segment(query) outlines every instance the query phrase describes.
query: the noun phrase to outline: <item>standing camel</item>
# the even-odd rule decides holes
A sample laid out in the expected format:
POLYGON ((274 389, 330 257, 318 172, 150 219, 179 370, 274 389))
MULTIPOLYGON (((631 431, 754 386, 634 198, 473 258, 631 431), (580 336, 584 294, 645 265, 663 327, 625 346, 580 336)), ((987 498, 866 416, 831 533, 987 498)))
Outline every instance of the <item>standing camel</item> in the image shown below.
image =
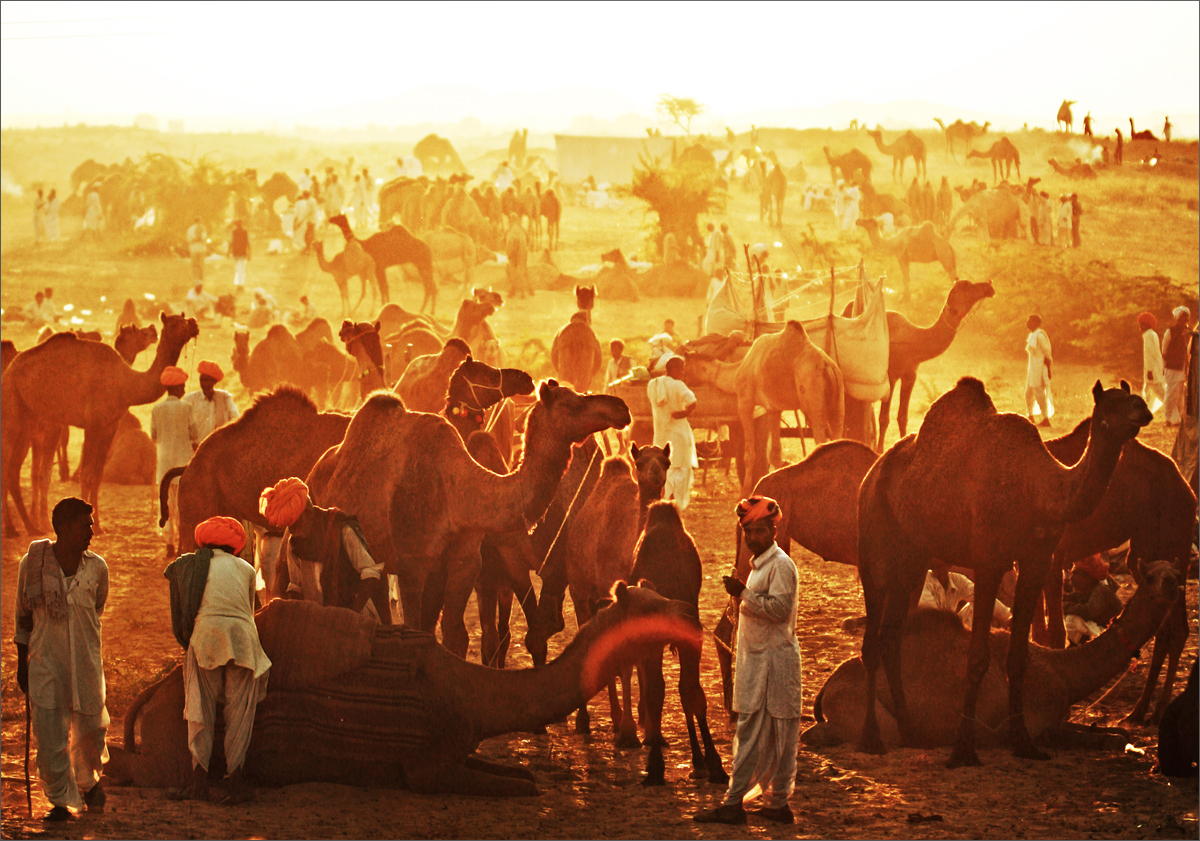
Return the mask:
POLYGON ((166 391, 159 381, 162 370, 177 362, 183 346, 200 333, 195 320, 182 316, 161 314, 162 331, 153 362, 147 371, 134 371, 112 347, 61 333, 17 356, 4 373, 2 389, 4 480, 25 527, 29 533, 43 533, 50 528, 48 499, 52 456, 62 425, 83 427, 85 436, 79 472, 82 498, 93 506, 96 529, 100 529, 99 493, 103 471, 118 425, 130 406, 153 403, 166 391), (29 449, 33 449, 32 486, 32 518, 26 509, 19 485, 20 468, 29 449))
MULTIPOLYGON (((433 272, 432 252, 428 244, 415 236, 401 225, 395 225, 360 242, 368 255, 374 260, 376 279, 379 291, 385 304, 390 300, 386 271, 389 266, 412 264, 417 270, 424 294, 420 311, 424 312, 427 306, 431 315, 436 311, 437 287, 433 272)), ((339 227, 348 243, 356 238, 344 213, 329 217, 329 223, 339 227)))
POLYGON ((324 243, 320 240, 313 242, 319 268, 332 275, 334 281, 338 288, 344 317, 357 310, 364 300, 368 284, 372 284, 372 298, 378 297, 384 304, 382 291, 379 287, 373 258, 366 251, 359 240, 347 238, 344 250, 330 260, 326 260, 324 252, 324 243), (349 297, 348 293, 349 279, 356 276, 360 279, 360 296, 352 309, 349 305, 349 297))
POLYGON ((910 299, 910 264, 940 262, 952 282, 957 279, 956 256, 953 247, 948 240, 938 233, 932 222, 926 220, 918 225, 898 229, 893 235, 884 237, 880 234, 877 221, 872 218, 860 218, 857 222, 867 233, 872 246, 877 252, 895 257, 900 266, 903 283, 903 299, 910 299))
POLYGON ((872 137, 879 151, 892 157, 892 167, 893 181, 898 177, 903 180, 905 159, 909 157, 913 158, 917 176, 921 178, 927 178, 926 163, 926 151, 924 142, 911 131, 907 131, 890 144, 883 142, 881 130, 867 130, 868 135, 872 137))
POLYGON ((591 326, 591 315, 595 299, 595 286, 585 287, 577 285, 575 292, 578 310, 572 316, 568 324, 564 325, 555 336, 551 349, 551 363, 557 376, 581 393, 591 392, 603 367, 603 353, 599 342, 591 326))
POLYGON ((384 365, 382 345, 379 335, 380 321, 372 323, 363 322, 355 323, 347 320, 343 322, 338 334, 349 354, 353 356, 358 363, 359 372, 360 398, 364 398, 376 389, 388 388, 388 380, 384 365))
POLYGON ((1003 136, 985 152, 974 150, 968 152, 967 158, 985 158, 990 159, 992 166, 994 183, 1000 182, 1002 173, 1004 181, 1009 179, 1013 165, 1016 167, 1018 179, 1021 179, 1020 168, 1020 157, 1019 152, 1007 136, 1003 136))
POLYGON ((839 171, 843 180, 848 183, 856 183, 860 181, 869 183, 872 165, 868 156, 856 148, 852 148, 849 152, 839 155, 833 155, 828 146, 824 146, 823 150, 830 169, 831 181, 836 184, 839 179, 838 175, 839 171))
POLYGON ((1069 134, 1073 131, 1073 120, 1071 106, 1077 101, 1063 100, 1057 112, 1057 126, 1059 131, 1069 134))
MULTIPOLYGON (((874 704, 878 667, 883 662, 903 743, 915 744, 915 731, 907 709, 901 675, 900 644, 904 620, 916 602, 933 559, 950 559, 975 571, 975 616, 991 616, 1001 577, 1017 561, 1018 569, 1007 669, 1009 680, 1009 742, 1016 755, 1034 760, 1048 757, 1032 743, 1025 723, 1022 704, 1030 622, 1051 561, 1052 552, 1068 523, 1087 517, 1101 500, 1125 443, 1153 418, 1143 400, 1122 380, 1120 388, 1105 390, 1097 380, 1092 392, 1095 403, 1088 447, 1076 466, 1065 468, 1046 448, 1032 423, 1019 415, 998 413, 980 380, 965 378, 933 403, 918 434, 899 441, 872 466, 859 490, 859 569, 868 619, 861 653, 866 672, 866 713, 859 748, 876 753, 884 751, 874 704)), ((988 668, 990 623, 976 621, 972 630, 967 685, 957 741, 949 762, 950 767, 977 764, 975 718, 980 684, 988 668)))
POLYGON ((945 138, 947 152, 954 161, 954 144, 961 142, 965 151, 969 152, 971 144, 974 138, 986 134, 991 121, 986 122, 981 126, 975 122, 966 123, 957 118, 950 126, 946 126, 940 118, 933 119, 943 131, 945 138))
POLYGON ((775 228, 782 227, 784 201, 786 196, 787 182, 786 176, 777 161, 773 162, 768 172, 766 160, 760 159, 758 164, 760 172, 760 222, 765 221, 775 228))

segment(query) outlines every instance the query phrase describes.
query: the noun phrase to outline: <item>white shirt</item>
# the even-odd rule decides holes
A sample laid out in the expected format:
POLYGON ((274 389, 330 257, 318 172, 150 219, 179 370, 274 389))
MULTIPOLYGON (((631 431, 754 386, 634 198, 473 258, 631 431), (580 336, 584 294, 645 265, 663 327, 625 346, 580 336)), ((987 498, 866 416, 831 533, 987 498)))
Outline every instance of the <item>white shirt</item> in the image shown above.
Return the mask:
MULTIPOLYGON (((960 616, 966 627, 970 628, 973 618, 973 583, 967 576, 954 572, 948 572, 948 582, 945 588, 931 570, 927 572, 924 588, 919 601, 919 606, 952 612, 960 616), (964 601, 966 604, 959 608, 964 601)), ((1011 615, 1011 610, 996 598, 993 609, 993 624, 1002 625, 1011 615)))
POLYGON ((203 313, 211 307, 217 302, 217 298, 209 293, 202 291, 197 292, 194 287, 186 293, 185 300, 186 308, 192 317, 196 317, 203 313))
POLYGON ((214 388, 212 400, 208 400, 201 389, 186 394, 181 401, 190 406, 197 445, 215 429, 237 418, 240 413, 231 395, 226 391, 214 388))
POLYGON ((777 718, 798 718, 801 713, 801 691, 800 650, 795 630, 798 595, 798 574, 793 560, 774 543, 769 549, 752 559, 750 573, 740 600, 736 653, 736 670, 734 683, 733 708, 737 713, 753 713, 765 706, 771 716, 777 718))
POLYGON ((207 247, 206 242, 207 232, 203 225, 199 223, 194 223, 187 229, 186 236, 190 255, 194 255, 198 254, 201 255, 205 254, 207 247))
POLYGON ((151 437, 156 445, 156 485, 160 484, 165 473, 174 468, 188 465, 199 439, 191 406, 179 398, 168 394, 163 400, 154 405, 151 416, 151 437))
POLYGON ((1050 377, 1046 366, 1046 362, 1052 362, 1052 351, 1050 341, 1046 332, 1039 327, 1028 334, 1025 347, 1027 354, 1027 388, 1039 388, 1049 385, 1050 377))
POLYGON ((1142 333, 1143 345, 1143 382, 1151 381, 1155 383, 1162 384, 1165 378, 1163 361, 1159 339, 1154 330, 1148 328, 1142 333))
POLYGON ((86 715, 98 715, 105 712, 106 689, 103 668, 100 618, 107 600, 109 585, 107 565, 102 557, 92 551, 85 551, 75 575, 66 581, 48 540, 38 540, 20 560, 18 570, 15 642, 28 646, 29 698, 39 707, 54 709, 68 709, 86 715), (66 596, 67 614, 65 621, 53 622, 43 605, 30 606, 25 599, 27 579, 31 566, 37 567, 36 559, 32 564, 29 556, 35 552, 45 552, 45 562, 62 581, 66 596), (32 631, 27 629, 32 618, 32 631))
POLYGON ((255 569, 245 560, 216 548, 211 559, 206 586, 196 618, 189 646, 200 668, 213 669, 232 664, 252 670, 256 679, 266 673, 271 664, 260 642, 253 616, 256 579, 255 569))
POLYGON ((699 466, 693 432, 687 418, 674 418, 671 413, 683 410, 696 403, 695 394, 682 381, 666 375, 651 379, 647 385, 647 394, 651 405, 654 431, 654 446, 662 447, 669 443, 671 447, 671 460, 673 465, 695 468, 699 466))

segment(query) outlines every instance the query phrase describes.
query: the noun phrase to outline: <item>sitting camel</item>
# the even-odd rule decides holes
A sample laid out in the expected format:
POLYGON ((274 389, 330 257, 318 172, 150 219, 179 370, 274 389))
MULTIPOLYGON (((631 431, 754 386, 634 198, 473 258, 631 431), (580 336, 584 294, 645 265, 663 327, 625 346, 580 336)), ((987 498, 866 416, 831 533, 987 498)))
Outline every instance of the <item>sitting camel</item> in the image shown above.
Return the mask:
POLYGON ((908 301, 910 294, 910 272, 909 267, 911 263, 940 263, 952 281, 957 280, 956 256, 952 245, 937 232, 932 222, 927 221, 915 226, 900 228, 891 236, 881 236, 876 218, 860 218, 857 222, 867 233, 873 248, 880 253, 894 257, 899 264, 903 283, 903 298, 908 301))
MULTIPOLYGON (((933 403, 918 434, 899 441, 872 466, 859 490, 859 568, 868 616, 862 654, 867 674, 867 706, 860 744, 865 751, 883 751, 874 703, 878 665, 885 664, 897 722, 907 744, 918 738, 907 711, 901 679, 901 631, 911 603, 916 599, 934 559, 949 559, 975 571, 975 614, 991 615, 1001 577, 1017 561, 1018 571, 1009 656, 1009 742, 1018 757, 1045 758, 1033 744, 1026 726, 1022 703, 1030 620, 1055 547, 1069 522, 1088 516, 1100 502, 1124 446, 1152 417, 1143 399, 1131 393, 1127 383, 1108 391, 1095 382, 1092 432, 1085 453, 1076 466, 1065 468, 1046 448, 1032 423, 1019 415, 998 413, 980 380, 965 378, 933 403)), ((979 763, 975 749, 977 698, 989 657, 988 622, 974 624, 969 660, 970 677, 950 766, 979 763)))
POLYGON ((394 389, 403 401, 409 411, 438 412, 445 403, 448 384, 452 375, 465 360, 471 359, 471 350, 465 341, 456 337, 446 341, 439 353, 415 357, 404 370, 394 389))
MULTIPOLYGON (((702 565, 694 540, 684 527, 677 507, 671 501, 658 501, 648 507, 645 524, 634 553, 635 560, 631 578, 667 597, 687 604, 690 615, 699 627, 700 622, 698 601, 702 580, 702 565)), ((704 778, 713 783, 726 784, 728 780, 710 733, 707 718, 707 701, 700 680, 700 649, 678 648, 680 671, 678 690, 688 729, 692 762, 692 778, 704 778), (697 737, 697 726, 703 743, 703 752, 697 737)), ((646 743, 650 748, 643 785, 663 785, 665 767, 661 726, 665 687, 662 669, 663 653, 660 649, 639 664, 640 708, 646 743)))
MULTIPOLYGON (((920 609, 906 621, 898 645, 904 677, 904 696, 911 723, 905 740, 893 693, 883 683, 868 695, 868 677, 861 657, 846 659, 827 680, 813 703, 817 723, 803 734, 804 743, 811 746, 835 744, 856 739, 870 703, 884 746, 938 747, 955 744, 960 735, 959 702, 972 683, 966 664, 974 641, 957 616, 947 611, 920 609)), ((1103 634, 1083 645, 1062 651, 1031 645, 1025 673, 1024 714, 1030 740, 1039 740, 1071 726, 1067 720, 1073 706, 1096 693, 1126 669, 1181 594, 1182 576, 1169 562, 1157 561, 1148 565, 1143 581, 1117 618, 1103 634)), ((986 623, 978 623, 991 656, 979 680, 974 715, 984 745, 1003 745, 1008 731, 1013 680, 1000 665, 1012 644, 1010 633, 990 630, 986 623)))
POLYGON ((688 358, 688 365, 697 382, 708 382, 737 396, 739 417, 745 441, 745 465, 744 487, 748 491, 767 471, 767 457, 762 436, 756 433, 755 414, 759 406, 767 410, 768 428, 776 428, 782 411, 797 410, 803 412, 817 444, 842 436, 844 413, 844 386, 841 372, 836 364, 810 340, 802 322, 791 320, 780 333, 760 335, 740 363, 727 363, 695 357, 688 358))
POLYGON ((1158 741, 1158 773, 1173 777, 1196 777, 1200 763, 1200 737, 1198 733, 1198 696, 1197 663, 1195 660, 1184 691, 1174 698, 1167 707, 1160 723, 1158 741))
POLYGON ((556 374, 579 392, 586 393, 592 390, 603 367, 603 353, 599 342, 591 326, 591 315, 595 298, 595 287, 576 286, 575 292, 578 309, 572 316, 568 324, 561 328, 555 336, 551 349, 551 363, 556 374))
POLYGON ((299 343, 285 325, 275 324, 269 328, 265 337, 250 349, 250 331, 238 330, 234 332, 234 348, 231 359, 233 368, 238 374, 243 387, 251 395, 284 385, 302 386, 301 381, 305 368, 303 359, 304 355, 299 343))
POLYGON ((358 239, 347 239, 343 250, 330 260, 326 260, 324 252, 324 243, 318 239, 313 245, 319 267, 324 271, 331 274, 338 288, 341 301, 343 317, 357 310, 364 300, 368 284, 371 284, 372 299, 378 296, 382 303, 384 299, 382 290, 379 286, 376 274, 374 260, 358 239), (358 276, 360 283, 360 297, 351 309, 349 305, 348 289, 350 277, 358 276))
POLYGON ((120 421, 102 476, 104 482, 125 485, 153 485, 154 481, 157 455, 155 444, 147 433, 143 430, 139 421, 132 413, 127 412, 120 421))
MULTIPOLYGON (((430 314, 436 312, 437 287, 433 272, 432 252, 428 244, 415 236, 401 225, 395 225, 361 241, 362 247, 374 261, 376 278, 381 296, 385 303, 390 300, 386 271, 389 266, 411 264, 416 268, 424 291, 421 309, 423 313, 428 305, 430 314)), ((356 239, 345 215, 339 213, 329 218, 328 222, 340 228, 347 242, 356 239)))
POLYGON ((1058 174, 1068 178, 1077 179, 1093 179, 1097 177, 1097 173, 1094 167, 1077 159, 1074 163, 1064 166, 1056 161, 1054 158, 1049 158, 1048 163, 1053 170, 1058 174))

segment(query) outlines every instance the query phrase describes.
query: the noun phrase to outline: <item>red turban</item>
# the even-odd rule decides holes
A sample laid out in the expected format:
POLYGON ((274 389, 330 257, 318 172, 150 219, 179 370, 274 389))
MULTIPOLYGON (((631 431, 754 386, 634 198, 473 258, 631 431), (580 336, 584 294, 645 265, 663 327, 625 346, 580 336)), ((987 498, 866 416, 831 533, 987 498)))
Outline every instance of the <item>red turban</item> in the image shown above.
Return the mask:
POLYGON ((1099 554, 1094 554, 1074 562, 1074 570, 1081 572, 1091 577, 1097 581, 1102 581, 1108 577, 1109 571, 1109 566, 1099 554))
POLYGON ((281 479, 272 487, 264 489, 260 495, 259 510, 271 526, 277 528, 287 528, 294 524, 304 512, 308 504, 309 490, 304 481, 296 477, 281 479))
POLYGON ((182 369, 176 366, 167 366, 160 375, 160 384, 166 387, 184 385, 188 378, 187 373, 182 369))
POLYGON ((776 500, 768 497, 751 497, 740 501, 736 509, 740 525, 744 526, 752 522, 762 519, 767 519, 773 522, 779 521, 781 514, 781 510, 776 500))
POLYGON ((199 362, 198 371, 199 375, 209 377, 216 381, 223 380, 223 371, 215 362, 207 360, 199 362))
POLYGON ((224 516, 215 516, 204 520, 195 527, 194 534, 195 542, 200 546, 223 546, 231 548, 235 554, 240 553, 245 545, 246 541, 246 533, 241 523, 235 518, 224 516))
POLYGON ((1140 313, 1137 317, 1137 325, 1143 330, 1149 329, 1152 330, 1156 329, 1157 325, 1157 320, 1155 315, 1147 311, 1140 313))

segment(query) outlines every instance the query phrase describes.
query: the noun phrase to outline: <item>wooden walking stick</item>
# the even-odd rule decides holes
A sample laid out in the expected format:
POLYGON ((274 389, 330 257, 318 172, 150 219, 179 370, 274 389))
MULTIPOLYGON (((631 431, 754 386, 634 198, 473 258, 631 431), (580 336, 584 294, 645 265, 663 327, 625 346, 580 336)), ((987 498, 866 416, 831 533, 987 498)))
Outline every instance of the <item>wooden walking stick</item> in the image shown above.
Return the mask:
POLYGON ((24 780, 28 814, 32 819, 31 782, 29 769, 31 717, 28 693, 24 693, 25 715, 24 772, 24 780))

